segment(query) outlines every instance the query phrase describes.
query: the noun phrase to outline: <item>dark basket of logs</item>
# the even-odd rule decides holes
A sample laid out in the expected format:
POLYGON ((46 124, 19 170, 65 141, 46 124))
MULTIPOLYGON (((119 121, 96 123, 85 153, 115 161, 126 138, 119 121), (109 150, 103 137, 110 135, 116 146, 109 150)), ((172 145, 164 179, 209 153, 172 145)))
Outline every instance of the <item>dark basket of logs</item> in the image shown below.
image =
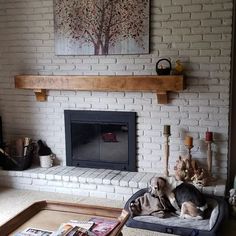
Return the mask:
POLYGON ((1 149, 0 156, 0 165, 1 165, 3 170, 23 170, 28 169, 31 165, 36 152, 37 146, 35 143, 31 142, 25 148, 23 155, 15 155, 11 153, 13 152, 9 152, 9 154, 1 149))

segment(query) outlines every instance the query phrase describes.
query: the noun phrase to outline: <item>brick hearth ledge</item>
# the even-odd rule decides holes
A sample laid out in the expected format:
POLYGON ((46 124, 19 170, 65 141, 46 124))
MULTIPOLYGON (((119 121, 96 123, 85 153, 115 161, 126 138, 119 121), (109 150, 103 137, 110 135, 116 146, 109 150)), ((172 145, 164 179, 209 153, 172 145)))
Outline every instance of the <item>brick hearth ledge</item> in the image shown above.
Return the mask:
MULTIPOLYGON (((115 170, 83 168, 63 166, 56 166, 49 168, 33 167, 27 170, 21 171, 12 171, 0 170, 0 186, 12 187, 13 188, 51 192, 64 193, 73 195, 97 197, 111 199, 122 200, 126 201, 133 194, 140 189, 148 187, 149 180, 154 176, 162 176, 155 173, 135 172, 131 172, 115 170)), ((226 182, 223 180, 218 180, 209 186, 199 188, 202 192, 219 196, 225 196, 225 186, 226 182)), ((173 177, 169 177, 169 181, 173 181, 173 177)))

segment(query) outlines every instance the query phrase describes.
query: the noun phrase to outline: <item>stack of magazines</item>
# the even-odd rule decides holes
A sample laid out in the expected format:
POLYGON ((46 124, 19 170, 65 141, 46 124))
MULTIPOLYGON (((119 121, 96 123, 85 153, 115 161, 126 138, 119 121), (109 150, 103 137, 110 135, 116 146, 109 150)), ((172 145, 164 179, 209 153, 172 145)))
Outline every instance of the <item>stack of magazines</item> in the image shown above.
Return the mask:
POLYGON ((23 231, 14 234, 14 236, 105 236, 109 235, 114 228, 119 224, 119 220, 114 220, 97 217, 93 217, 88 221, 82 221, 72 220, 68 222, 64 223, 62 223, 56 231, 51 231, 42 229, 34 228, 27 228, 23 231))

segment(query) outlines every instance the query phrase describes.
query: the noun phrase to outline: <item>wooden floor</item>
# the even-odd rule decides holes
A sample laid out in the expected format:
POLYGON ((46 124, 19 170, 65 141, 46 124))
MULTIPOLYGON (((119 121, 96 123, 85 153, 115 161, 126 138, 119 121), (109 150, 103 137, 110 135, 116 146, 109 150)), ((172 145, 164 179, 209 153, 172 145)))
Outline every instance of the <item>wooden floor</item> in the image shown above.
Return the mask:
POLYGON ((230 217, 229 220, 226 221, 223 225, 219 235, 222 236, 235 236, 236 234, 236 218, 234 218, 230 217))

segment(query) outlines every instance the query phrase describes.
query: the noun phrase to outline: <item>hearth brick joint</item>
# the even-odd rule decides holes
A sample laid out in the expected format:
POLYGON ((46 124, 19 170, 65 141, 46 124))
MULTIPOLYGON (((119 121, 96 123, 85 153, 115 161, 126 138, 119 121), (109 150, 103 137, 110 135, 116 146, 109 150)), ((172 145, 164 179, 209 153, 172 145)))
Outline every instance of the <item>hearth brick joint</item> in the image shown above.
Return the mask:
POLYGON ((122 76, 73 76, 67 75, 63 76, 49 75, 51 76, 33 75, 15 75, 15 87, 22 89, 29 89, 34 90, 37 101, 46 101, 46 90, 69 90, 92 91, 129 91, 156 92, 159 104, 168 104, 168 92, 177 92, 181 91, 185 88, 184 83, 184 77, 181 75, 172 75, 162 76, 152 75, 122 76))

